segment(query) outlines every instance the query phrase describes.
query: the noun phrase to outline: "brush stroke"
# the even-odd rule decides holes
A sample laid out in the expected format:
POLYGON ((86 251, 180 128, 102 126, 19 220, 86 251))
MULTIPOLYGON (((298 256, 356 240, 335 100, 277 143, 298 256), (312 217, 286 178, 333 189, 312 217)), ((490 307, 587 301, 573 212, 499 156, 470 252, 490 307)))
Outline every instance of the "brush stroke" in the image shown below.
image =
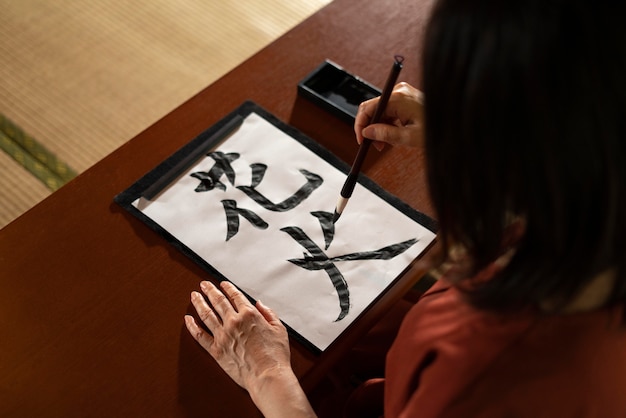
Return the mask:
POLYGON ((334 214, 326 211, 315 211, 310 214, 318 218, 324 236, 325 244, 325 250, 327 250, 331 244, 334 238, 335 230, 335 225, 333 221, 334 214))
POLYGON ((323 179, 318 175, 303 169, 298 170, 303 174, 306 179, 306 183, 290 197, 279 203, 275 203, 266 198, 266 197, 255 189, 257 185, 256 181, 260 182, 258 176, 264 174, 264 170, 260 172, 261 168, 257 167, 258 170, 256 179, 254 178, 251 186, 237 186, 237 189, 241 190, 249 197, 264 208, 271 211, 278 212, 283 212, 291 210, 298 206, 303 201, 307 198, 323 183, 323 179))
POLYGON ((258 163, 254 163, 250 165, 250 166, 252 173, 252 178, 251 187, 256 187, 260 184, 264 177, 265 173, 267 169, 267 165, 266 164, 258 163))
POLYGON ((212 190, 215 188, 225 191, 227 187, 219 180, 224 174, 232 185, 234 185, 235 179, 235 172, 231 165, 232 162, 239 158, 240 154, 236 153, 224 153, 219 151, 208 153, 207 155, 213 159, 214 159, 215 163, 209 171, 201 171, 192 173, 191 176, 200 180, 200 185, 196 186, 195 192, 204 192, 212 190))
POLYGON ((255 213, 253 211, 246 209, 237 207, 237 201, 225 199, 221 201, 225 210, 227 226, 227 232, 226 241, 228 241, 238 233, 240 224, 239 216, 243 217, 247 220, 254 226, 259 229, 266 230, 269 225, 255 213))
POLYGON ((316 264, 310 268, 306 265, 302 265, 302 262, 308 258, 306 254, 304 255, 305 259, 290 259, 289 262, 309 270, 325 270, 337 292, 340 308, 340 313, 335 322, 342 320, 349 312, 350 301, 348 285, 344 277, 335 265, 317 245, 311 240, 301 228, 297 227, 285 227, 280 230, 287 233, 293 238, 302 246, 306 249, 311 256, 319 260, 326 260, 316 264))

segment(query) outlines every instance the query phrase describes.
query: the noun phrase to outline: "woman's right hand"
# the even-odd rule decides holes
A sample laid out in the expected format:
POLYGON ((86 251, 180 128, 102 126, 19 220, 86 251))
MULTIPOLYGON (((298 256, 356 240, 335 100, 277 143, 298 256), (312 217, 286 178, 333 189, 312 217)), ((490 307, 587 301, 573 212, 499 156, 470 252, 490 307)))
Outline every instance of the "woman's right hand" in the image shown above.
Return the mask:
POLYGON ((380 122, 375 124, 369 124, 378 104, 379 98, 371 99, 362 103, 359 107, 355 121, 354 128, 356 135, 357 141, 360 145, 365 137, 372 140, 375 147, 381 150, 386 142, 392 145, 402 145, 415 147, 422 146, 423 142, 423 96, 422 92, 405 82, 401 82, 395 86, 380 122))

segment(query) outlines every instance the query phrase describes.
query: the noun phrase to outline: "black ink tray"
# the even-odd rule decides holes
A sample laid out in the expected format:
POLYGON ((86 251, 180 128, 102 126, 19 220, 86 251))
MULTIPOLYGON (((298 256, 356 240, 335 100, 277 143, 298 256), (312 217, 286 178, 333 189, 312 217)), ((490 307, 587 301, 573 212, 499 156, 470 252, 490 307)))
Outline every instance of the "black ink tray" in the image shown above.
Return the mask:
POLYGON ((355 119, 358 107, 361 102, 381 95, 381 90, 360 78, 348 72, 330 60, 325 60, 322 64, 303 79, 298 85, 298 93, 348 123, 353 124, 355 119))

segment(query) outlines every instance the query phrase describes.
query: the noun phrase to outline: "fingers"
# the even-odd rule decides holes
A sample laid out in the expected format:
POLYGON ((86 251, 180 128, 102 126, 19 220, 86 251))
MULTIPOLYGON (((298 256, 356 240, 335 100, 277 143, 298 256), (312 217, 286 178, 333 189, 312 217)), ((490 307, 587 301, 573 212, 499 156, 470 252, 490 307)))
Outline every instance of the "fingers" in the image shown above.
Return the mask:
POLYGON ((392 145, 405 145, 409 146, 414 145, 414 138, 418 133, 418 127, 408 126, 398 126, 382 123, 370 125, 364 129, 363 133, 364 137, 368 138, 375 141, 374 144, 381 143, 388 143, 392 145))
MULTIPOLYGON (((358 144, 362 143, 363 138, 366 137, 373 140, 379 140, 379 138, 374 138, 363 133, 363 130, 369 125, 378 105, 380 97, 378 97, 362 102, 359 106, 355 120, 354 128, 358 144)), ((395 115, 391 119, 396 119, 398 116, 398 110, 393 108, 397 106, 397 102, 403 102, 408 97, 413 98, 413 100, 417 100, 417 95, 421 99, 421 92, 405 82, 400 82, 394 86, 391 97, 386 109, 386 113, 395 115)))
POLYGON ((208 328, 212 333, 221 323, 221 319, 219 318, 211 307, 200 293, 195 291, 191 293, 191 301, 200 319, 208 328))
POLYGON ((252 306, 246 296, 241 292, 230 282, 226 281, 222 281, 220 284, 221 289, 228 297, 231 303, 231 305, 238 312, 246 308, 251 308, 252 306))
POLYGON ((213 343, 213 337, 202 329, 196 322, 194 318, 189 315, 185 315, 185 324, 187 329, 192 336, 206 351, 210 352, 210 349, 213 343))
POLYGON ((354 128, 358 144, 362 144, 364 137, 362 131, 368 126, 373 115, 375 111, 379 98, 375 98, 361 103, 358 108, 357 114, 355 120, 354 128))
POLYGON ((254 308, 243 293, 238 290, 232 283, 225 281, 220 283, 221 290, 211 283, 212 282, 204 281, 200 284, 202 291, 207 297, 208 301, 198 292, 192 292, 191 297, 191 301, 199 317, 212 333, 217 327, 222 325, 225 319, 237 313, 245 310, 254 308))
POLYGON ((379 123, 370 124, 379 102, 379 98, 372 99, 364 102, 360 105, 355 119, 354 129, 359 145, 366 138, 374 141, 373 145, 378 149, 382 149, 384 143, 395 145, 420 146, 423 141, 423 95, 419 90, 406 83, 402 82, 397 84, 394 88, 384 113, 379 123))
POLYGON ((234 309, 233 306, 228 298, 210 282, 206 281, 202 281, 200 285, 202 292, 207 296, 208 300, 213 308, 222 318, 234 309))
MULTIPOLYGON (((200 319, 207 327, 210 332, 215 335, 222 330, 228 320, 235 320, 245 314, 261 315, 268 323, 274 326, 283 326, 277 314, 260 301, 256 302, 256 307, 252 305, 244 294, 228 281, 224 281, 220 283, 221 290, 209 282, 202 282, 200 286, 208 301, 198 292, 191 292, 191 301, 200 319)), ((188 330, 199 342, 203 341, 208 345, 202 344, 207 348, 213 341, 213 336, 203 331, 189 315, 185 320, 188 330)))
POLYGON ((222 286, 225 290, 225 294, 221 291, 210 282, 205 281, 200 284, 202 291, 208 298, 208 302, 202 294, 195 291, 191 293, 191 302, 195 309, 200 319, 206 326, 210 333, 205 332, 196 322, 193 317, 189 315, 185 316, 185 323, 188 330, 195 340, 199 342, 201 346, 210 353, 213 353, 215 339, 213 335, 220 332, 226 318, 237 313, 236 306, 242 309, 242 305, 245 303, 252 307, 243 294, 236 289, 235 286, 227 282, 223 282, 222 286))
POLYGON ((263 304, 259 299, 256 304, 256 307, 258 310, 266 320, 269 323, 274 325, 275 324, 280 324, 280 320, 278 316, 274 313, 275 312, 263 304))

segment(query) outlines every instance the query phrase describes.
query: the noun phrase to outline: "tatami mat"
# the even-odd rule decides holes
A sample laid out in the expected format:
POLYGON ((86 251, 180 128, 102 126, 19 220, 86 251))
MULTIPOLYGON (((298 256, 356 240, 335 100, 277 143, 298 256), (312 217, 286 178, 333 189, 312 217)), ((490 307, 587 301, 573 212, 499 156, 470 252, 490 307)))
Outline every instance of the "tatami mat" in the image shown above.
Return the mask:
MULTIPOLYGON (((83 171, 190 97, 329 2, 331 0, 101 0, 97 1, 69 0, 0 0, 0 111, 78 172, 83 171)), ((46 196, 48 192, 7 156, 0 155, 0 228, 46 196)))
POLYGON ((42 200, 50 194, 50 192, 43 183, 33 176, 4 152, 0 152, 0 168, 1 172, 0 179, 0 227, 5 225, 38 202, 42 200))

